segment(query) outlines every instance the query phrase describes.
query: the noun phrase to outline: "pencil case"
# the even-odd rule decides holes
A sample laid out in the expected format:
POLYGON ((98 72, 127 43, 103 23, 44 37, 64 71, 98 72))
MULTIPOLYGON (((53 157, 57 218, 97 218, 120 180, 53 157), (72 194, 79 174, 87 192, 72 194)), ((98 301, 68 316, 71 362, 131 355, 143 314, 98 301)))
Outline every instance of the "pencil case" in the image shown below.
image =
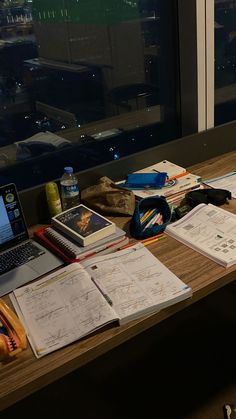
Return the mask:
POLYGON ((161 196, 150 197, 144 198, 137 202, 134 213, 130 222, 130 232, 131 236, 137 239, 144 239, 155 235, 164 231, 171 218, 171 210, 165 198, 161 196))
POLYGON ((167 179, 167 173, 165 172, 161 172, 157 173, 133 173, 128 175, 124 187, 135 188, 133 189, 153 188, 161 188, 164 186, 167 179))

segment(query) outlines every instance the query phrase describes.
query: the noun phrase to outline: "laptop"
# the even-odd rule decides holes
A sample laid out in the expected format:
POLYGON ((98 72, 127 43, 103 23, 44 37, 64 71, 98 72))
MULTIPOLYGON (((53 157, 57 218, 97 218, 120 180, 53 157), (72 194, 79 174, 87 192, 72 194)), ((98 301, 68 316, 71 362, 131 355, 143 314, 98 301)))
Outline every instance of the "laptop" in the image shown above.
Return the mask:
POLYGON ((0 187, 0 297, 12 291, 16 288, 33 280, 45 274, 62 265, 64 262, 55 255, 34 240, 29 238, 28 231, 26 225, 22 208, 15 184, 11 183, 0 187))

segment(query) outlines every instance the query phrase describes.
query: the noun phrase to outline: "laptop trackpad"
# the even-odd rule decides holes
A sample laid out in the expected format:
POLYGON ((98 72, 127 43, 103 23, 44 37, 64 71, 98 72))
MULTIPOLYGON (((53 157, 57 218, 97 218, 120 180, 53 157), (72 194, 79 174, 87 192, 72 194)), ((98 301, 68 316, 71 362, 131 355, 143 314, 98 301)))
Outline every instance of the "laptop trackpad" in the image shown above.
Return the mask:
POLYGON ((12 291, 18 287, 23 285, 38 277, 38 275, 32 268, 27 265, 22 265, 0 276, 0 296, 2 296, 12 291))
POLYGON ((39 257, 27 262, 27 265, 33 269, 36 274, 37 277, 42 275, 48 273, 63 264, 62 260, 58 258, 58 257, 51 253, 46 250, 44 254, 39 257))

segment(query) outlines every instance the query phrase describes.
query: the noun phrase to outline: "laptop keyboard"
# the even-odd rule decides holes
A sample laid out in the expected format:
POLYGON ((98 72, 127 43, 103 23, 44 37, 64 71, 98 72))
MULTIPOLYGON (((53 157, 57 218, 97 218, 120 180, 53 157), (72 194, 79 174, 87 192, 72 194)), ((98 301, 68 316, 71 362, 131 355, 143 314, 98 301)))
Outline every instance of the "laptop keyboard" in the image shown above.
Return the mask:
POLYGON ((0 274, 6 273, 7 272, 19 266, 24 264, 29 261, 34 259, 45 253, 44 251, 39 248, 32 242, 28 242, 18 246, 15 248, 5 252, 1 255, 0 256, 0 274))

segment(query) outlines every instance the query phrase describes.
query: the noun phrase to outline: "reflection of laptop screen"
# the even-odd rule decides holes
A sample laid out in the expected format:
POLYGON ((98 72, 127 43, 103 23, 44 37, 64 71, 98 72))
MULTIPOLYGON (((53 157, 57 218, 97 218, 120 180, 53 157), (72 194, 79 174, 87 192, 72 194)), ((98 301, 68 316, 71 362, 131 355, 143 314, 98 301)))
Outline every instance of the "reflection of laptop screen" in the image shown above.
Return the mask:
POLYGON ((64 264, 60 259, 35 241, 29 238, 25 221, 18 194, 15 186, 13 183, 0 187, 0 296, 1 296, 26 283, 64 264))

